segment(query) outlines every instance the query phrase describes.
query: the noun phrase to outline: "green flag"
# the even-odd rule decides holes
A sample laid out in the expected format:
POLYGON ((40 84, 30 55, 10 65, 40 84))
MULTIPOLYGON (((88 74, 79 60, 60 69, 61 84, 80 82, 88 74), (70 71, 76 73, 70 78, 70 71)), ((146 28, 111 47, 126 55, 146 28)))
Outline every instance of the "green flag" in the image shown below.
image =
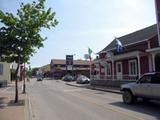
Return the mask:
POLYGON ((92 49, 88 48, 88 53, 90 57, 93 51, 92 49))

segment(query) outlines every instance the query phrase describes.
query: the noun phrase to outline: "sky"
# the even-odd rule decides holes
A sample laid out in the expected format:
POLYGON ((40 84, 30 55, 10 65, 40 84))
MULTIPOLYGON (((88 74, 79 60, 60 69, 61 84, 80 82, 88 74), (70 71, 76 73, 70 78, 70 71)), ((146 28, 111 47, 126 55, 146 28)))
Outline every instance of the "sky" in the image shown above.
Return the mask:
MULTIPOLYGON (((44 43, 44 47, 37 50, 37 53, 30 59, 31 67, 39 67, 50 63, 51 59, 65 59, 66 55, 74 55, 74 59, 84 59, 84 54, 88 54, 88 47, 93 50, 94 54, 91 56, 95 57, 95 54, 102 50, 105 47, 114 39, 114 36, 119 37, 133 32, 143 28, 147 27, 156 23, 155 5, 154 0, 46 0, 45 4, 47 8, 51 7, 56 13, 56 19, 60 22, 56 27, 49 30, 44 28, 41 32, 41 35, 48 38, 44 43)), ((6 12, 11 12, 15 14, 17 9, 18 9, 21 2, 27 3, 30 2, 30 3, 34 0, 0 0, 0 9, 6 12)))

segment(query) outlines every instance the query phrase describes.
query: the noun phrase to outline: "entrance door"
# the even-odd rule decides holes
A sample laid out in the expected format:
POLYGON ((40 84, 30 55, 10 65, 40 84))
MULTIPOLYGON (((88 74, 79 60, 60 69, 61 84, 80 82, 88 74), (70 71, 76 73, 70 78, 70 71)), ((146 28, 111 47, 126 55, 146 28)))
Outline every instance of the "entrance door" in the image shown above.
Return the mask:
POLYGON ((116 65, 116 75, 118 80, 122 80, 122 62, 117 62, 116 65))

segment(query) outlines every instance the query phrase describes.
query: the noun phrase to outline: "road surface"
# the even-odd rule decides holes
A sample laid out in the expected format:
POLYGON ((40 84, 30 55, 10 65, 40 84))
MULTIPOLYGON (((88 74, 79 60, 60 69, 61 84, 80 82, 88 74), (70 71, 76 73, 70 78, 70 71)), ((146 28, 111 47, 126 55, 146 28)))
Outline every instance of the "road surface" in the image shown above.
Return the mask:
POLYGON ((112 93, 93 90, 88 89, 84 88, 79 88, 71 86, 66 85, 65 82, 56 80, 48 80, 40 81, 32 80, 27 86, 28 98, 29 96, 30 103, 31 115, 33 119, 34 120, 160 120, 160 105, 155 103, 144 103, 140 102, 135 104, 136 105, 126 105, 122 102, 121 95, 119 94, 112 93))

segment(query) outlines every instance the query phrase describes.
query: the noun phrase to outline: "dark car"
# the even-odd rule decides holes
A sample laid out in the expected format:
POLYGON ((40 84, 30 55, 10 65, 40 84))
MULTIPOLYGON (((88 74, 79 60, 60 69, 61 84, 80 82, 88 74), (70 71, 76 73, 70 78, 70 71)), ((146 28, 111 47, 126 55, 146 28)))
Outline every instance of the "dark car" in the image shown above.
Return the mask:
POLYGON ((89 81, 91 80, 87 77, 83 75, 79 75, 76 80, 76 82, 79 84, 83 84, 91 82, 89 81))
POLYGON ((74 78, 70 75, 68 74, 62 77, 63 82, 64 81, 69 82, 74 80, 74 78))

